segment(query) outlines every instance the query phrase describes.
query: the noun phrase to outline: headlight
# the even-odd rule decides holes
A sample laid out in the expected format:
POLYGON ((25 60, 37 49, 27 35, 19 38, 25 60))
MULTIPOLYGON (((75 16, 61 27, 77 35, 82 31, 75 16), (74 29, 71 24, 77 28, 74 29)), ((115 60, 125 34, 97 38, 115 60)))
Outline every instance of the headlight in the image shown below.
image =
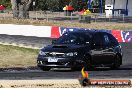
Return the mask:
POLYGON ((77 52, 69 52, 71 53, 67 53, 64 55, 69 56, 76 56, 77 54, 77 52))
POLYGON ((121 44, 120 46, 119 44, 119 48, 122 48, 121 44))
POLYGON ((40 51, 39 54, 42 55, 46 55, 46 53, 42 51, 40 51))

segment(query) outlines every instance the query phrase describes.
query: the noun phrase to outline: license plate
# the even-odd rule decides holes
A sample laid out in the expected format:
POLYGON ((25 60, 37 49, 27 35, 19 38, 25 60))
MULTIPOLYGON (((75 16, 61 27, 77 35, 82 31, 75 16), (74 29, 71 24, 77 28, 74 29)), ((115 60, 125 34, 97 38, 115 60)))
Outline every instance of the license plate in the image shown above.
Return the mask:
POLYGON ((49 57, 48 62, 57 62, 59 60, 56 58, 50 58, 49 57))

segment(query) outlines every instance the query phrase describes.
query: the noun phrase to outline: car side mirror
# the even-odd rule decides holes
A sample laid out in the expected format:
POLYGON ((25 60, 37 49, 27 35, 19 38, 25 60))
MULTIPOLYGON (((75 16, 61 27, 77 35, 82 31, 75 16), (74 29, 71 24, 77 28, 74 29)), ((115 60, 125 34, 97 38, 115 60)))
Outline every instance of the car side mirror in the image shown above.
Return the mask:
POLYGON ((93 48, 98 48, 102 47, 102 44, 96 43, 92 44, 93 46, 93 48))
POLYGON ((86 42, 86 44, 90 44, 90 42, 86 42))
POLYGON ((95 46, 101 46, 101 44, 92 44, 95 46))
POLYGON ((55 44, 57 40, 52 40, 52 44, 55 44))

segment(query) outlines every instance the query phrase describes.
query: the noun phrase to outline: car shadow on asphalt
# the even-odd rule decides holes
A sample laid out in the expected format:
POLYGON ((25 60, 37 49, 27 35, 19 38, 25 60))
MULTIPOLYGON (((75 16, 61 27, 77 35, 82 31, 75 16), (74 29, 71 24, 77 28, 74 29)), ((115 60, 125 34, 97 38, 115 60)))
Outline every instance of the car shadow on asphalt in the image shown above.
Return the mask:
POLYGON ((117 70, 132 70, 132 68, 117 68, 119 69, 114 69, 117 70))
MULTIPOLYGON (((68 69, 61 69, 57 68, 59 69, 52 69, 49 71, 60 72, 77 72, 83 70, 81 69, 74 70, 68 69)), ((107 71, 111 69, 105 68, 96 68, 92 69, 84 70, 85 71, 107 71)))
MULTIPOLYGON (((132 70, 132 68, 125 67, 127 68, 124 67, 122 68, 115 69, 107 68, 97 68, 86 70, 84 71, 105 71, 118 70, 132 70)), ((55 69, 51 70, 51 71, 60 72, 74 72, 78 71, 76 72, 81 71, 81 69, 75 70, 70 70, 60 69, 62 70, 58 69, 53 70, 55 69)))

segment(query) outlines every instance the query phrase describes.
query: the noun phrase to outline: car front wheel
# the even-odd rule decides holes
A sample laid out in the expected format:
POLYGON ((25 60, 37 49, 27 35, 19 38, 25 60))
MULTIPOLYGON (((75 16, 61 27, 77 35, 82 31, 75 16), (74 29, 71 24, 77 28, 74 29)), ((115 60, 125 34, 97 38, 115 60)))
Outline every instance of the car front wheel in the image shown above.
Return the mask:
POLYGON ((42 70, 44 71, 48 71, 52 68, 48 67, 38 67, 42 70))
POLYGON ((116 55, 113 66, 112 65, 111 69, 118 69, 120 67, 121 63, 121 59, 119 55, 116 55))
POLYGON ((86 57, 84 61, 83 67, 84 65, 85 70, 92 70, 93 68, 91 62, 90 57, 86 57))

